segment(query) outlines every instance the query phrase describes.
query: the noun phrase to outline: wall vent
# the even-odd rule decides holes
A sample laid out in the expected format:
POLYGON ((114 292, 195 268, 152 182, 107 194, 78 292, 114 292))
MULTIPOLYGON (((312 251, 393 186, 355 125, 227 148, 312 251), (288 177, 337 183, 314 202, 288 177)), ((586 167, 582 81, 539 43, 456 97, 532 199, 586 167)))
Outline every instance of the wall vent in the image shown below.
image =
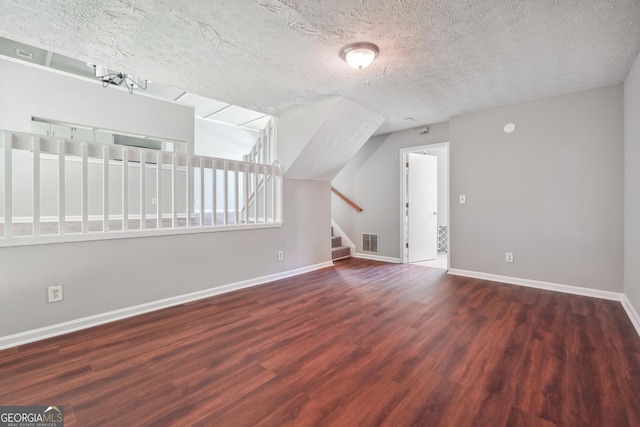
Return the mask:
POLYGON ((16 48, 16 55, 24 59, 29 59, 29 60, 33 59, 33 53, 24 49, 16 48))
POLYGON ((378 234, 362 233, 362 248, 363 252, 378 253, 378 234))

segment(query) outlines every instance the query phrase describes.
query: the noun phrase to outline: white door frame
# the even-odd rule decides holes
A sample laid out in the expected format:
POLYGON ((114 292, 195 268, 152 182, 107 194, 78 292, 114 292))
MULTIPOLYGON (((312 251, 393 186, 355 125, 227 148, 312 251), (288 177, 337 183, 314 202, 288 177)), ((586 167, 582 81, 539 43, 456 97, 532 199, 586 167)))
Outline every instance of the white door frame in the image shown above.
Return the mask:
POLYGON ((407 263, 407 249, 405 243, 405 232, 406 222, 405 207, 407 202, 406 197, 407 186, 406 185, 406 171, 407 153, 422 152, 426 154, 430 151, 436 149, 446 148, 447 152, 447 208, 447 222, 448 226, 447 241, 448 252, 447 261, 447 269, 449 269, 451 252, 450 239, 451 232, 450 213, 451 200, 450 195, 450 166, 451 162, 450 155, 450 142, 437 143, 400 149, 399 162, 401 204, 400 202, 400 235, 401 263, 407 263))

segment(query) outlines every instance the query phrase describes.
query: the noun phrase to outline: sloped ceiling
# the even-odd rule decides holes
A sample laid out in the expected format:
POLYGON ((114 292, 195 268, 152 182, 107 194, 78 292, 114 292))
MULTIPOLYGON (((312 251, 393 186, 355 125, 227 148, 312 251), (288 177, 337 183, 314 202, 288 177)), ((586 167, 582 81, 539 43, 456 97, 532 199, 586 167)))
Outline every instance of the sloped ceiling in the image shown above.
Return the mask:
POLYGON ((0 35, 88 62, 94 62, 207 97, 273 115, 281 115, 301 105, 338 95, 348 97, 387 118, 377 134, 443 121, 462 113, 619 83, 623 81, 640 47, 640 0, 273 0, 94 0, 72 1, 38 0, 3 0, 0 4, 0 35), (349 68, 337 55, 342 45, 357 41, 370 41, 380 46, 380 55, 372 66, 360 72, 349 68))
POLYGON ((291 156, 285 155, 282 159, 286 178, 328 181, 332 180, 335 176, 367 141, 384 120, 382 116, 344 97, 340 97, 323 103, 329 108, 310 106, 315 111, 312 118, 299 116, 308 112, 310 108, 302 108, 293 113, 293 118, 290 114, 283 115, 279 121, 279 138, 293 127, 291 121, 303 121, 303 126, 309 128, 308 139, 304 139, 305 132, 296 131, 288 137, 295 140, 285 141, 279 148, 279 157, 283 150, 287 151, 293 150, 298 151, 291 156), (301 149, 295 150, 296 143, 301 149), (289 164, 288 159, 294 159, 289 164))

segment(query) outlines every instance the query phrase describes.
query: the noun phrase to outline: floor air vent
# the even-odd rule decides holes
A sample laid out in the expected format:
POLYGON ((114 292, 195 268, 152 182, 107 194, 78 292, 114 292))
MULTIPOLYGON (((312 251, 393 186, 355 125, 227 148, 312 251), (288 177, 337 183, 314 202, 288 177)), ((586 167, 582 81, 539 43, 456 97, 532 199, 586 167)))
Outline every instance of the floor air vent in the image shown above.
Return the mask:
POLYGON ((378 253, 378 235, 374 234, 362 233, 362 248, 363 252, 367 252, 378 253))

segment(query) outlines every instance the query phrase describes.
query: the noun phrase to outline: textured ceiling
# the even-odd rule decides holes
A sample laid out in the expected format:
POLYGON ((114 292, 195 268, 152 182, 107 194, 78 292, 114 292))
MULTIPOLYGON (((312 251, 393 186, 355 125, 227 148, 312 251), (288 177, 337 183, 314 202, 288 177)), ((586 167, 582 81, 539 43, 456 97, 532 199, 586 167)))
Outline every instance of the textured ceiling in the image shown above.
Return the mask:
POLYGON ((88 62, 97 63, 204 96, 270 114, 283 114, 298 106, 330 96, 343 95, 388 118, 377 134, 443 121, 457 114, 623 82, 640 47, 640 0, 190 0, 3 0, 0 4, 0 36, 56 52, 88 62), (342 46, 353 41, 370 41, 380 46, 380 55, 371 67, 361 71, 351 70, 337 55, 342 46))

